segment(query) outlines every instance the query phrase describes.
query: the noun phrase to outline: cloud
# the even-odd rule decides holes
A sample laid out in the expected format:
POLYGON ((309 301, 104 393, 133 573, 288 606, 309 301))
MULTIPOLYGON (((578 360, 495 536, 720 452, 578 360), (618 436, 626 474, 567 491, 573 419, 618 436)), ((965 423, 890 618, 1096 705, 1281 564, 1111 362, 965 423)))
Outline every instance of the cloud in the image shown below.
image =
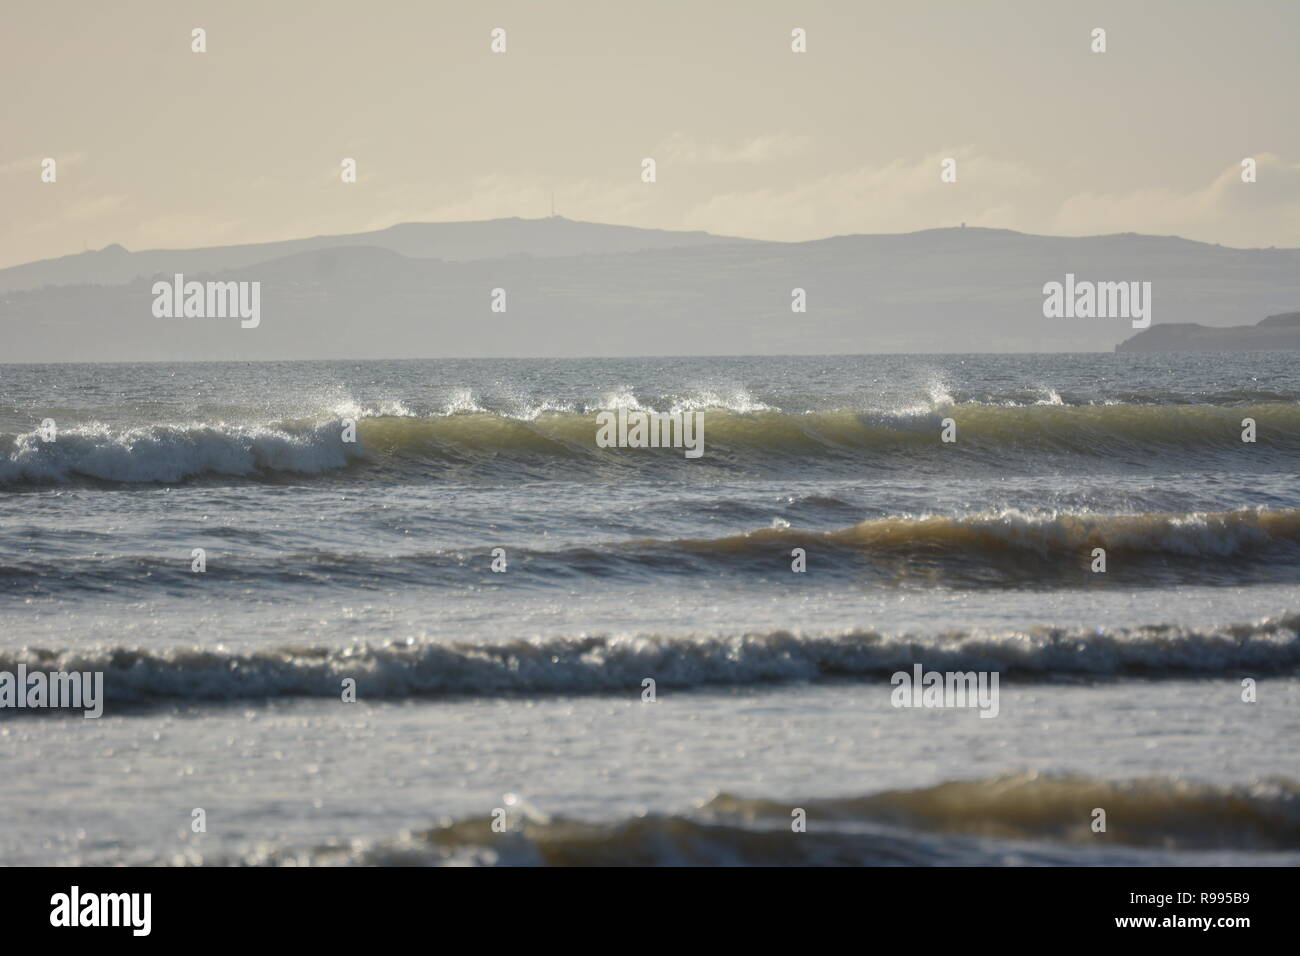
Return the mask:
POLYGON ((70 152, 60 155, 28 156, 24 159, 18 160, 11 160, 7 163, 0 163, 0 176, 20 176, 25 173, 34 178, 40 178, 40 166, 46 159, 53 159, 61 172, 71 166, 78 166, 86 162, 86 153, 80 152, 70 152))
POLYGON ((80 165, 85 161, 85 153, 71 153, 62 155, 55 154, 51 157, 50 154, 29 157, 0 164, 0 176, 17 175, 25 173, 39 178, 41 171, 41 165, 44 159, 49 158, 55 158, 59 170, 80 165))
POLYGON ((1084 192, 1061 197, 1056 176, 1042 175, 1028 165, 968 145, 937 150, 918 159, 855 167, 784 186, 766 185, 749 189, 720 191, 686 208, 677 227, 776 240, 805 240, 834 234, 900 232, 955 225, 959 223, 1048 234, 1087 235, 1133 232, 1174 235, 1235 246, 1300 246, 1300 167, 1269 153, 1257 155, 1258 182, 1242 184, 1240 164, 1227 165, 1206 185, 1184 191, 1151 187, 1115 194, 1084 192), (940 179, 941 162, 949 156, 957 160, 957 182, 947 184, 940 179))
MULTIPOLYGON (((803 136, 778 134, 714 143, 675 133, 657 147, 660 182, 642 184, 635 159, 620 176, 481 174, 468 179, 431 176, 398 181, 384 168, 362 187, 339 185, 337 168, 314 170, 307 188, 293 192, 283 180, 253 184, 266 193, 256 216, 237 217, 199 197, 185 214, 141 190, 105 189, 79 173, 55 189, 38 185, 39 158, 5 163, 0 170, 33 176, 31 188, 18 190, 7 233, 10 263, 66 253, 66 235, 101 246, 115 240, 133 248, 188 247, 367 231, 409 221, 460 221, 512 217, 538 218, 549 214, 553 190, 558 213, 568 218, 654 228, 702 230, 718 234, 797 242, 839 234, 905 232, 963 223, 1046 234, 1089 235, 1128 232, 1167 234, 1239 247, 1300 246, 1300 165, 1271 153, 1257 154, 1258 182, 1241 183, 1239 162, 1229 160, 1204 184, 1185 189, 1156 186, 1112 193, 1097 189, 1066 193, 1061 175, 966 143, 883 163, 865 163, 809 175, 803 158, 797 166, 780 160, 804 152, 826 155, 803 136), (941 181, 941 163, 949 156, 957 160, 957 182, 941 181), (330 189, 329 202, 320 203, 315 186, 330 189)), ((75 152, 60 160, 60 171, 85 159, 75 152)))
POLYGON ((798 134, 782 133, 761 135, 730 144, 715 142, 700 142, 677 130, 658 144, 650 154, 658 161, 669 162, 679 165, 732 165, 737 164, 754 165, 778 162, 799 155, 809 148, 811 141, 808 137, 798 134))
POLYGON ((557 212, 567 218, 644 225, 666 211, 655 206, 656 185, 643 184, 633 175, 622 181, 591 178, 543 181, 535 177, 519 177, 492 174, 479 177, 463 187, 458 184, 439 184, 431 189, 423 185, 407 185, 385 188, 378 198, 386 210, 370 218, 362 228, 366 230, 383 228, 400 222, 423 221, 462 221, 512 217, 539 218, 549 214, 553 189, 557 212))
MULTIPOLYGON (((548 214, 553 187, 558 211, 566 217, 656 228, 705 230, 717 234, 795 241, 840 234, 903 232, 960 224, 1051 234, 1091 235, 1132 231, 1175 235, 1232 245, 1300 245, 1300 166, 1289 165, 1270 153, 1258 155, 1259 183, 1241 184, 1239 165, 1229 166, 1203 187, 1191 190, 1149 189, 1114 195, 1086 192, 1062 197, 1058 177, 968 144, 941 148, 922 156, 879 164, 865 164, 812 177, 796 177, 748 166, 748 175, 763 177, 757 185, 746 188, 718 188, 715 176, 674 176, 649 186, 635 177, 544 180, 495 174, 481 176, 467 184, 402 184, 385 188, 377 197, 382 211, 355 229, 376 229, 404 221, 454 221, 516 216, 537 217, 548 214), (957 182, 941 181, 941 163, 949 157, 957 159, 957 182)), ((673 150, 659 150, 661 160, 698 165, 756 155, 772 146, 701 146, 675 134, 673 150)))
MULTIPOLYGON (((248 222, 236 220, 218 220, 198 214, 177 214, 164 215, 141 221, 116 241, 134 250, 167 248, 178 249, 264 241, 270 240, 253 232, 248 222)), ((301 238, 300 234, 276 238, 301 238)))
POLYGON ((685 215, 684 227, 769 239, 802 240, 847 233, 898 232, 959 224, 1015 227, 1020 200, 1040 179, 1025 165, 985 155, 967 146, 941 149, 918 159, 894 161, 883 165, 863 165, 821 176, 785 188, 767 187, 716 194, 694 205, 685 215), (944 159, 956 158, 957 182, 945 183, 940 176, 944 159))
POLYGON ((64 209, 62 214, 64 219, 76 222, 82 222, 103 217, 111 214, 125 203, 129 197, 122 194, 100 196, 96 198, 75 202, 64 209))
POLYGON ((1229 165, 1207 185, 1182 193, 1165 188, 1136 190, 1118 194, 1103 195, 1083 193, 1063 201, 1048 226, 1049 231, 1088 234, 1128 231, 1174 235, 1237 246, 1300 245, 1300 163, 1290 165, 1274 154, 1266 153, 1257 156, 1257 182, 1242 183, 1240 164, 1229 165))

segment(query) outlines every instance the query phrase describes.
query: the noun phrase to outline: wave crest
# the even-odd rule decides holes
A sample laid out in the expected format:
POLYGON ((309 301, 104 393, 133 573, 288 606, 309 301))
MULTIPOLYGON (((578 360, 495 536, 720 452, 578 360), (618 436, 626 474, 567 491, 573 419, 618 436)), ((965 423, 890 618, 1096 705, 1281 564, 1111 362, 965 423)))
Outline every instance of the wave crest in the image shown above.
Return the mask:
POLYGON ((342 441, 341 423, 314 425, 161 425, 121 430, 92 426, 58 431, 55 441, 45 442, 37 432, 0 437, 0 484, 47 483, 83 478, 122 483, 175 482, 202 475, 247 477, 260 473, 291 473, 314 474, 345 467, 361 450, 342 441))
POLYGON ((764 553, 820 543, 847 550, 886 554, 952 554, 967 560, 1013 553, 1034 556, 1079 555, 1098 547, 1117 554, 1162 554, 1194 557, 1229 556, 1300 544, 1300 509, 1244 509, 1227 512, 1120 514, 1062 513, 1032 514, 1010 509, 990 514, 877 518, 835 531, 821 532, 777 527, 716 539, 687 539, 676 543, 683 549, 702 552, 764 553))
POLYGON ((244 653, 193 647, 157 650, 124 647, 0 652, 0 670, 14 672, 20 663, 31 671, 104 671, 107 707, 157 704, 166 701, 219 701, 289 697, 337 697, 344 678, 354 678, 361 699, 393 699, 454 695, 640 693, 642 679, 652 675, 662 687, 685 688, 798 681, 880 679, 886 691, 888 675, 920 663, 927 669, 946 671, 993 670, 1013 679, 1211 677, 1289 674, 1300 668, 1300 615, 1223 628, 1198 629, 1167 625, 1111 630, 1040 628, 989 634, 977 632, 922 636, 885 634, 864 630, 832 635, 803 635, 786 631, 698 637, 652 635, 545 638, 481 644, 408 641, 340 648, 310 646, 244 653))
MULTIPOLYGON (((901 467, 923 454, 948 467, 979 460, 1002 463, 1055 455, 1081 456, 1115 462, 1219 451, 1265 458, 1275 451, 1300 452, 1300 405, 1277 402, 1229 407, 1206 405, 1062 405, 1049 401, 1030 405, 940 404, 904 413, 854 410, 787 412, 732 398, 729 407, 705 406, 706 459, 712 464, 741 465, 795 459, 806 464, 829 458, 876 468, 901 467), (1247 447, 1240 441, 1241 421, 1248 416, 1257 420, 1258 443, 1247 447), (958 443, 939 443, 942 418, 956 420, 958 443)), ((380 467, 406 456, 458 465, 514 459, 574 459, 585 469, 594 461, 634 465, 667 457, 679 464, 680 454, 672 449, 598 449, 595 413, 535 409, 520 417, 485 411, 468 396, 450 403, 444 414, 420 417, 396 402, 369 410, 382 413, 357 419, 357 444, 343 443, 343 419, 315 422, 161 424, 124 430, 94 424, 59 432, 57 442, 42 442, 37 432, 0 436, 0 483, 65 481, 77 477, 116 482, 174 482, 205 474, 246 477, 282 472, 312 474, 343 468, 355 459, 369 459, 380 467)))

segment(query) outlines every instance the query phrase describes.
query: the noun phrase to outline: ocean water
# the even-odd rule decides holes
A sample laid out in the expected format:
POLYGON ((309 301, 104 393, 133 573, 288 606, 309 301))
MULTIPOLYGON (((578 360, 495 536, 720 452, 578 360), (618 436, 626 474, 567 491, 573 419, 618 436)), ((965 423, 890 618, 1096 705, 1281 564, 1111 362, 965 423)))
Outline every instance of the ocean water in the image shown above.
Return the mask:
POLYGON ((0 366, 0 670, 103 671, 105 716, 0 708, 0 861, 8 863, 456 863, 1300 864, 1300 353, 1262 354, 933 356, 0 366), (597 414, 614 409, 703 412, 703 452, 597 446, 597 414), (998 674, 998 710, 892 707, 892 673, 922 669, 998 674), (1242 701, 1242 679, 1256 680, 1256 702, 1242 701), (1095 808, 1107 810, 1107 832, 1092 831, 1095 808), (1256 442, 1242 442, 1243 418, 1255 420, 1256 442), (1094 548, 1106 550, 1106 572, 1092 571, 1094 548))

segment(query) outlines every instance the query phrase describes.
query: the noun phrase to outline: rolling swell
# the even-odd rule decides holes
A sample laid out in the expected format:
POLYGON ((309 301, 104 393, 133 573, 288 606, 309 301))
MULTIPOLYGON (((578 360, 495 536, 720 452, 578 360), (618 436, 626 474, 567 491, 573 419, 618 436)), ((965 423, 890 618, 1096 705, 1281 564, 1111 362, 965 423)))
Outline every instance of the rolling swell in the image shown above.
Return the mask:
MULTIPOLYGON (((464 589, 569 586, 579 581, 623 579, 645 583, 676 578, 705 581, 727 574, 761 584, 780 574, 790 586, 835 580, 903 587, 991 588, 1156 587, 1180 584, 1293 583, 1300 577, 1300 509, 1245 509, 1223 512, 1112 514, 1081 512, 1029 513, 1011 509, 993 513, 875 518, 832 531, 769 527, 724 537, 671 539, 629 538, 542 550, 506 545, 512 571, 509 580, 487 573, 492 563, 492 547, 387 553, 368 551, 288 551, 277 554, 238 553, 212 548, 205 580, 211 586, 274 594, 285 588, 328 587, 383 593, 397 587, 464 589), (796 548, 804 549, 809 574, 792 581, 788 569, 796 548), (1090 567, 1097 548, 1106 551, 1107 574, 1093 574, 1090 567)), ((80 592, 123 595, 165 587, 182 596, 194 593, 187 550, 171 555, 65 555, 45 557, 0 554, 0 581, 8 598, 80 592)))
POLYGON ((1300 403, 1261 402, 1237 405, 1070 405, 944 404, 909 412, 862 410, 808 411, 705 409, 705 457, 685 463, 680 449, 597 448, 595 413, 545 411, 521 418, 475 410, 424 417, 384 415, 359 419, 355 445, 342 440, 343 420, 167 424, 120 428, 96 425, 68 428, 53 442, 42 442, 36 432, 0 435, 0 487, 85 480, 110 483, 172 483, 204 476, 251 479, 333 472, 362 464, 396 479, 428 477, 430 464, 449 473, 460 467, 509 470, 537 466, 540 476, 589 474, 593 464, 621 469, 655 465, 734 468, 810 466, 826 460, 884 472, 918 465, 934 470, 982 463, 1005 470, 1034 470, 1043 461, 1075 460, 1080 468, 1138 462, 1203 461, 1220 455, 1248 469, 1252 463, 1293 464, 1300 451, 1300 403), (1258 423, 1257 443, 1241 443, 1241 421, 1249 416, 1258 423), (956 421, 958 441, 941 445, 938 435, 944 418, 956 421))
MULTIPOLYGON (((868 629, 833 635, 805 635, 786 631, 710 637, 652 635, 554 638, 475 643, 396 642, 345 647, 303 646, 244 653, 195 647, 160 650, 120 647, 0 651, 0 671, 100 671, 104 673, 105 712, 173 704, 296 697, 338 698, 342 679, 355 678, 359 698, 367 700, 527 694, 640 694, 643 678, 652 675, 663 689, 830 680, 876 681, 887 692, 889 675, 917 664, 940 671, 993 670, 1012 680, 1165 678, 1291 675, 1300 667, 1300 615, 1228 627, 1201 629, 1170 625, 1111 630, 1041 628, 985 634, 885 635, 868 629)), ((0 716, 21 715, 29 711, 0 710, 0 716)))
POLYGON ((723 538, 675 541, 683 550, 739 554, 785 550, 796 546, 825 544, 837 549, 882 554, 926 554, 991 560, 1002 554, 1022 554, 1034 557, 1073 556, 1097 546, 1120 555, 1167 554, 1194 558, 1241 556, 1300 547, 1300 509, 1244 509, 1228 512, 1169 514, 1026 513, 1011 508, 997 513, 956 516, 895 517, 870 519, 844 529, 822 532, 774 527, 723 538))
POLYGON ((787 571, 795 548, 803 548, 811 574, 898 586, 1046 588, 1118 585, 1137 587, 1200 583, 1208 584, 1294 582, 1300 579, 1300 509, 1244 509, 1222 512, 1111 514, 1084 512, 1032 513, 1009 509, 990 513, 872 518, 848 527, 827 531, 772 527, 716 538, 626 541, 600 547, 524 555, 524 571, 556 565, 584 573, 611 575, 621 569, 706 575, 736 571, 773 574, 787 571), (1108 565, 1105 577, 1090 572, 1095 549, 1104 549, 1108 565))
POLYGON ((1178 863, 1186 854, 1251 851, 1292 855, 1300 846, 1300 783, 1283 777, 1234 786, 1219 786, 1162 778, 1110 781, 1089 777, 1021 773, 985 779, 953 781, 919 789, 883 791, 858 797, 777 801, 720 794, 681 814, 636 816, 604 823, 551 817, 516 797, 507 816, 510 832, 495 833, 489 816, 444 821, 435 827, 393 840, 343 842, 302 850, 262 846, 235 859, 184 857, 171 861, 183 864, 300 865, 427 865, 450 864, 559 866, 644 865, 997 865, 1035 863, 1178 863), (1093 833, 1089 825, 1094 807, 1106 807, 1108 825, 1105 833, 1093 833), (794 807, 807 811, 808 831, 792 833, 790 816, 794 807))

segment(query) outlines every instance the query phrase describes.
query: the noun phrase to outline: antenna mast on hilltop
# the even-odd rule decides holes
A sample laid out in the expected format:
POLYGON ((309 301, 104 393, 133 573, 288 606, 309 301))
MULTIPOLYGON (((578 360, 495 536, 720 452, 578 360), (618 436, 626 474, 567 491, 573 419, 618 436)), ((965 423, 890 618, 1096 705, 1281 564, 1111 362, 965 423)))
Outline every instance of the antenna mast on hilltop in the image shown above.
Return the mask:
POLYGON ((554 190, 551 190, 551 218, 556 218, 555 204, 554 195, 554 190))

